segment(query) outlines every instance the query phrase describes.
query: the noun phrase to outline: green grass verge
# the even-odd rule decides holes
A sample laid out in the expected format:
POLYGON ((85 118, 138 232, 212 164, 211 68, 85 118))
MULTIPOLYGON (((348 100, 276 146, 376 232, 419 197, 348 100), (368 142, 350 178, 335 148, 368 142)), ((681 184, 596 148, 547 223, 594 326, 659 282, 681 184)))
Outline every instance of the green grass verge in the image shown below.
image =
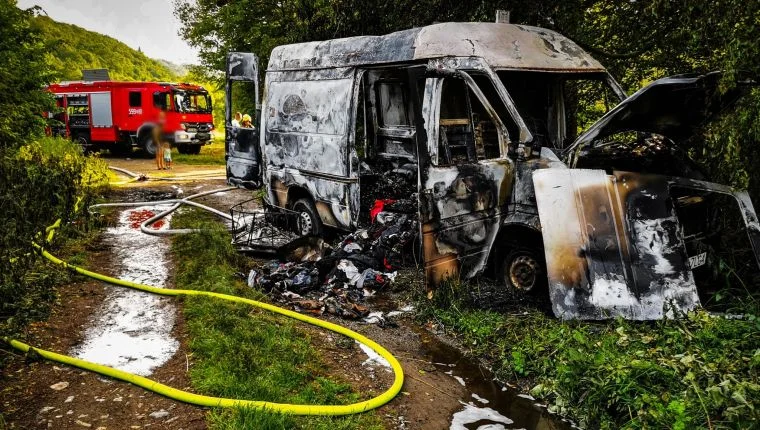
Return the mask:
POLYGON ((681 429, 704 428, 758 428, 760 424, 760 324, 756 309, 745 311, 743 319, 728 319, 712 316, 705 312, 696 312, 683 319, 641 323, 619 320, 597 323, 576 321, 564 322, 536 311, 515 315, 475 309, 469 306, 463 286, 450 285, 443 288, 432 302, 419 297, 421 317, 438 322, 457 336, 466 345, 471 345, 474 353, 491 361, 498 378, 518 382, 535 396, 547 401, 553 411, 571 417, 585 428, 619 429, 660 428, 681 429))
POLYGON ((225 145, 223 139, 216 139, 210 144, 202 147, 199 155, 192 155, 180 154, 176 148, 172 152, 172 158, 175 163, 189 165, 225 165, 225 145))
MULTIPOLYGON (((324 358, 313 346, 309 335, 302 323, 243 305, 204 298, 190 298, 185 301, 185 313, 193 364, 190 373, 192 384, 199 392, 209 395, 287 403, 326 404, 346 404, 360 400, 361 396, 353 391, 349 385, 335 380, 325 373, 324 358)), ((233 275, 247 262, 232 249, 229 235, 219 223, 192 210, 175 216, 172 221, 175 227, 198 227, 208 230, 203 233, 175 237, 173 244, 173 251, 177 262, 176 283, 178 288, 199 289, 247 297, 259 300, 267 300, 261 293, 251 289, 233 275)), ((210 411, 208 419, 210 427, 214 429, 266 429, 284 428, 327 429, 382 428, 382 422, 374 412, 344 417, 294 417, 247 409, 219 409, 210 411)))

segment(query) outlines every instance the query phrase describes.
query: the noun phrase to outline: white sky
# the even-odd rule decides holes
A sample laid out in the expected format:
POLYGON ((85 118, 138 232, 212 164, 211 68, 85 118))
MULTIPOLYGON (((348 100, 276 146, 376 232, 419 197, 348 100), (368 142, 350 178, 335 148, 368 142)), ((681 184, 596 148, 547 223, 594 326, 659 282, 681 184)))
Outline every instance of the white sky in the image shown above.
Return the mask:
POLYGON ((23 9, 38 5, 43 8, 53 20, 77 25, 86 29, 111 36, 125 43, 134 49, 141 48, 146 55, 152 58, 168 60, 180 64, 197 63, 197 52, 185 43, 178 34, 180 24, 173 14, 172 0, 18 0, 18 6, 23 9))

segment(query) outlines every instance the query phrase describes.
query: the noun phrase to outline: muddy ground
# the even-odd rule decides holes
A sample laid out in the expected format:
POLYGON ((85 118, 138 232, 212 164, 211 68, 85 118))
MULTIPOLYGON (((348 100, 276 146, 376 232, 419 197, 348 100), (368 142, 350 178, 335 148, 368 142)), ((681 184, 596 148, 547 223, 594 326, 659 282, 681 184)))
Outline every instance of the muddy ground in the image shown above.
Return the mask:
MULTIPOLYGON (((396 317, 397 326, 387 328, 325 317, 368 336, 390 350, 401 362, 406 378, 402 393, 391 402, 377 411, 388 427, 401 429, 490 428, 562 429, 568 426, 547 414, 529 398, 495 384, 487 372, 461 354, 455 347, 415 322, 412 311, 396 317)), ((61 365, 16 356, 0 375, 0 405, 8 429, 68 428, 119 429, 142 428, 177 429, 206 429, 205 409, 176 402, 125 383, 61 365)), ((67 352, 81 343, 88 327, 92 326, 97 310, 103 307, 110 287, 91 281, 79 281, 60 288, 60 300, 54 307, 50 318, 29 328, 29 343, 54 351, 67 352)), ((392 373, 380 363, 368 361, 369 357, 355 342, 308 326, 315 344, 329 363, 329 373, 348 382, 366 398, 384 391, 392 382, 392 373)), ((166 312, 172 312, 175 323, 171 336, 179 341, 179 347, 169 360, 154 370, 150 377, 169 385, 191 391, 187 370, 192 364, 192 357, 188 356, 181 305, 165 307, 166 312)), ((224 180, 206 178, 177 183, 157 182, 137 183, 113 192, 112 201, 158 199, 181 193, 187 195, 224 186, 224 180)), ((101 241, 91 246, 88 267, 104 273, 117 275, 119 266, 112 249, 101 241)), ((235 190, 197 200, 225 211, 236 202, 252 198, 251 192, 235 190)), ((373 306, 385 311, 403 308, 406 304, 381 295, 373 306)), ((128 161, 114 163, 134 172, 149 166, 150 160, 139 160, 132 164, 128 161)), ((220 168, 192 166, 176 173, 191 173, 193 169, 207 170, 220 168)), ((174 283, 170 275, 166 287, 171 288, 174 283)))

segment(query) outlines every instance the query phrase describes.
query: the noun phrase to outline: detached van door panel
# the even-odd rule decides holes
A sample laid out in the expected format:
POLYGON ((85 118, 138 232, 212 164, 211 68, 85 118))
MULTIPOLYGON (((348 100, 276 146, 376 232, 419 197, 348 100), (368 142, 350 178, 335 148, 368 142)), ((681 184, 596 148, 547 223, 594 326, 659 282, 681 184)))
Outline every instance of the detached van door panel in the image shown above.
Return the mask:
POLYGON ((251 53, 230 52, 227 59, 225 122, 225 153, 227 177, 229 183, 240 187, 251 188, 258 188, 261 183, 261 155, 259 145, 259 130, 256 126, 260 123, 257 113, 257 104, 259 99, 258 78, 258 59, 256 55, 251 53), (238 112, 251 116, 252 125, 233 123, 234 115, 238 112))
POLYGON ((482 271, 487 262, 490 251, 499 231, 502 209, 506 207, 511 190, 513 163, 499 153, 499 133, 493 129, 493 119, 487 114, 488 110, 461 79, 447 78, 443 79, 427 79, 423 112, 428 114, 426 128, 429 141, 427 168, 420 169, 420 216, 427 284, 429 288, 434 287, 447 278, 470 278, 482 271))

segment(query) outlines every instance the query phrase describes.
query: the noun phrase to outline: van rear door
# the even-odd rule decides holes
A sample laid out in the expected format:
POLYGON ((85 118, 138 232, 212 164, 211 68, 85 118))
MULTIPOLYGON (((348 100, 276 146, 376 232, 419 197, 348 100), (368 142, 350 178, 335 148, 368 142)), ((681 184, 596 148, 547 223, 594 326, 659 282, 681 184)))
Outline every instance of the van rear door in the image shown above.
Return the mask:
POLYGON ((225 129, 226 133, 225 142, 226 176, 229 184, 250 189, 259 187, 261 183, 261 154, 259 144, 260 110, 258 106, 259 96, 258 69, 258 58, 254 53, 230 52, 227 58, 225 94, 225 129), (238 112, 245 118, 249 116, 251 120, 250 124, 234 117, 238 112))

